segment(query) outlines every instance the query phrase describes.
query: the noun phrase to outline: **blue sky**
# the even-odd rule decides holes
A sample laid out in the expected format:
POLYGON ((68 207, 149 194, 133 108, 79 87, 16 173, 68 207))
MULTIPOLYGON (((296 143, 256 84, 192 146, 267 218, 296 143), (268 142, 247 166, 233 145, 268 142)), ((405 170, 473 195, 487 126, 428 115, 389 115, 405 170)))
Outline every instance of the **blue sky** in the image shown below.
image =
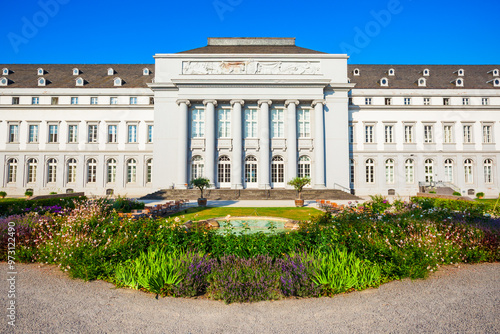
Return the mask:
POLYGON ((351 56, 350 63, 369 64, 500 64, 500 27, 497 17, 500 12, 500 0, 456 1, 423 0, 301 1, 237 0, 171 1, 43 0, 3 1, 2 5, 2 20, 0 26, 0 63, 154 63, 152 56, 156 53, 173 53, 206 45, 206 37, 296 37, 296 45, 331 53, 347 53, 351 56))

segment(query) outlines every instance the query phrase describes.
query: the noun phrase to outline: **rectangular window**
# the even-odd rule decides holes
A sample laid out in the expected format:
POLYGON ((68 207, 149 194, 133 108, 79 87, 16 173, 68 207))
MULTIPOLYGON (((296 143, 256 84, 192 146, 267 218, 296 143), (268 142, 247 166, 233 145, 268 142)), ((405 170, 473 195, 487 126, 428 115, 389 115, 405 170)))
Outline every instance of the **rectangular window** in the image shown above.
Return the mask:
POLYGON ((218 138, 230 138, 231 134, 231 111, 230 109, 226 109, 220 108, 222 109, 218 109, 218 138))
POLYGON ((411 125, 405 125, 404 130, 405 128, 405 143, 413 143, 413 126, 411 125))
POLYGON ((446 125, 443 127, 444 137, 444 143, 453 143, 453 126, 451 125, 446 125))
POLYGON ((90 104, 93 105, 97 105, 98 103, 98 97, 91 97, 91 99, 90 104))
POLYGON ((492 126, 490 125, 484 125, 483 128, 483 143, 492 143, 492 126))
POLYGON ((154 97, 150 97, 149 99, 149 103, 150 105, 154 105, 154 97))
POLYGON ((108 143, 116 143, 117 141, 117 125, 108 125, 108 143))
POLYGON ((482 105, 489 105, 489 98, 482 98, 482 105))
POLYGON ((469 105, 470 99, 468 98, 463 98, 462 100, 462 104, 465 105, 469 105))
POLYGON ((385 128, 385 143, 393 143, 394 141, 394 137, 393 126, 391 125, 386 125, 385 128))
POLYGON ((353 98, 351 97, 349 97, 348 101, 349 105, 353 105, 353 98))
POLYGON ((98 139, 98 125, 94 125, 89 125, 88 128, 88 143, 97 143, 98 139))
POLYGON ((385 105, 391 105, 392 103, 392 99, 390 98, 385 98, 385 105))
POLYGON ((148 143, 152 143, 153 141, 153 125, 148 125, 148 136, 147 141, 148 143))
POLYGON ((68 143, 77 143, 78 141, 78 125, 69 125, 68 128, 68 143))
POLYGON ((354 127, 355 126, 351 125, 349 127, 349 141, 350 143, 354 143, 354 127))
POLYGON ((12 104, 15 105, 19 105, 20 101, 19 97, 13 97, 12 100, 12 104))
POLYGON ((39 139, 38 140, 39 136, 38 125, 29 125, 29 137, 28 139, 29 143, 37 143, 39 139))
POLYGON ((256 109, 246 109, 245 112, 245 138, 256 138, 258 135, 257 128, 257 124, 258 110, 256 109))
POLYGON ((431 125, 424 125, 424 142, 427 143, 432 143, 433 141, 433 126, 431 125))
POLYGON ((51 100, 51 105, 58 105, 59 99, 58 97, 52 97, 51 100))
POLYGON ((10 126, 9 124, 9 143, 18 143, 19 141, 18 135, 19 133, 19 125, 15 124, 11 124, 10 126))
POLYGON ((70 159, 67 166, 68 170, 67 181, 69 183, 75 183, 76 181, 76 172, 77 164, 75 159, 70 159))
POLYGON ((411 105, 411 98, 404 98, 404 105, 411 105))
POLYGON ((39 97, 32 97, 32 105, 38 105, 39 103, 39 97))
POLYGON ((372 103, 372 98, 365 98, 365 105, 371 105, 372 103))
POLYGON ((71 97, 71 104, 73 105, 78 104, 78 97, 71 97))
POLYGON ((311 136, 310 127, 310 110, 308 109, 299 109, 297 113, 298 117, 298 137, 301 138, 308 138, 311 136))
POLYGON ((193 109, 192 112, 192 137, 195 138, 202 138, 204 137, 205 123, 204 118, 205 110, 203 109, 193 109))
POLYGON ((366 126, 365 127, 365 143, 373 143, 374 141, 374 126, 372 125, 368 125, 366 126))
POLYGON ((48 142, 51 143, 57 143, 58 141, 58 125, 49 125, 49 133, 48 142))
POLYGON ((128 143, 136 143, 137 141, 137 125, 128 125, 128 143))
POLYGON ((472 126, 470 125, 464 125, 463 127, 464 143, 472 143, 472 126))
POLYGON ((110 100, 110 104, 111 104, 113 105, 118 103, 118 98, 116 97, 111 97, 110 100))
POLYGON ((271 138, 284 138, 284 110, 282 109, 273 109, 271 115, 271 138))
POLYGON ((424 97, 423 102, 424 100, 424 105, 430 105, 430 98, 426 97, 424 97))
POLYGON ((443 105, 450 105, 450 98, 443 98, 443 105))
POLYGON ((130 97, 130 104, 132 105, 133 104, 137 104, 137 97, 130 97))

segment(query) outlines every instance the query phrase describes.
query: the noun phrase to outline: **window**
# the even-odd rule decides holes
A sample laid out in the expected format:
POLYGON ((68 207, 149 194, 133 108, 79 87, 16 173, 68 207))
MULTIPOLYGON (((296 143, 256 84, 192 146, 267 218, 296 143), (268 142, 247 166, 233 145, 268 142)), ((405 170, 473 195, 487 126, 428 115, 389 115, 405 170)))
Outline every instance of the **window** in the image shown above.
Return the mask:
POLYGON ((107 75, 112 75, 116 72, 111 68, 108 68, 107 73, 107 75))
POLYGON ((12 97, 12 105, 19 105, 20 100, 19 97, 12 97))
POLYGON ((19 125, 17 124, 12 124, 10 125, 9 126, 9 143, 18 143, 19 141, 19 125))
POLYGON ((311 175, 311 159, 307 156, 302 156, 299 158, 298 171, 298 177, 310 177, 311 175))
POLYGON ((130 104, 133 105, 137 104, 137 97, 130 97, 130 104))
POLYGON ((75 183, 76 181, 77 162, 76 159, 72 158, 68 160, 67 165, 67 182, 70 183, 75 183))
POLYGON ((78 125, 69 125, 68 128, 68 143, 77 143, 78 141, 78 125))
POLYGON ((483 143, 492 143, 492 126, 490 125, 483 125, 483 143))
POLYGON ((98 97, 91 97, 91 101, 90 104, 93 105, 97 105, 98 103, 98 97))
POLYGON ((349 141, 350 143, 354 143, 354 127, 355 126, 351 125, 349 127, 349 141))
POLYGON ((192 137, 195 138, 199 138, 204 137, 205 122, 204 118, 205 110, 203 109, 193 109, 192 112, 192 137))
POLYGON ((98 139, 98 125, 92 124, 93 125, 88 125, 88 143, 97 143, 98 139))
POLYGON ((418 81, 418 86, 421 87, 425 87, 426 85, 426 79, 424 78, 420 78, 418 81))
POLYGON ((404 98, 404 105, 411 105, 411 98, 404 98))
POLYGON ((464 125, 463 128, 464 143, 472 143, 472 126, 470 125, 464 125))
POLYGON ((39 136, 38 125, 32 125, 29 125, 29 135, 28 142, 31 143, 37 143, 39 139, 39 136))
POLYGON ((457 73, 459 76, 463 76, 464 74, 464 70, 463 69, 459 69, 457 72, 457 73))
POLYGON ((79 75, 80 71, 76 68, 74 68, 73 71, 73 75, 79 75))
POLYGON ((456 82, 456 86, 459 87, 463 87, 463 83, 465 82, 461 79, 457 79, 456 82))
POLYGON ((394 182, 394 160, 392 159, 388 159, 385 163, 385 169, 386 183, 389 184, 393 184, 394 182))
POLYGON ((110 104, 114 105, 118 103, 118 98, 116 97, 111 97, 110 100, 110 104))
POLYGON ((17 159, 16 159, 13 158, 8 160, 7 165, 8 166, 7 171, 8 175, 7 176, 7 182, 10 183, 15 183, 17 180, 17 173, 18 163, 17 159))
POLYGON ((45 72, 42 68, 38 68, 37 70, 37 74, 39 75, 43 75, 45 72))
POLYGON ((7 85, 9 81, 7 78, 2 77, 1 79, 0 77, 0 86, 7 86, 7 85))
POLYGON ((391 68, 392 69, 389 69, 388 73, 390 76, 394 76, 395 74, 395 70, 391 68))
POLYGON ((147 141, 148 143, 152 143, 153 141, 153 125, 148 125, 148 134, 147 141))
POLYGON ((51 105, 58 105, 59 99, 59 97, 52 97, 51 100, 51 105))
POLYGON ((97 170, 97 161, 94 159, 92 158, 87 161, 87 182, 90 183, 94 183, 96 182, 97 170))
POLYGON ((425 76, 429 76, 430 74, 430 73, 429 69, 424 69, 423 72, 424 77, 425 76))
POLYGON ((427 143, 432 143, 433 141, 433 126, 431 125, 424 125, 424 142, 427 143))
POLYGON ((359 76, 360 74, 360 70, 356 68, 356 69, 353 70, 353 74, 356 76, 359 76))
POLYGON ((425 181, 426 183, 430 183, 433 182, 433 160, 431 159, 426 159, 424 163, 424 167, 425 181))
POLYGON ((136 143, 137 141, 137 125, 128 125, 128 143, 136 143))
POLYGON ((28 167, 27 174, 27 179, 28 183, 34 183, 36 182, 37 172, 37 160, 32 158, 33 159, 29 159, 27 163, 28 167))
POLYGON ((412 159, 407 159, 405 162, 405 177, 406 183, 411 184, 415 183, 414 182, 414 174, 415 176, 414 167, 414 160, 412 159))
POLYGON ((271 138, 284 138, 284 110, 282 109, 272 109, 271 116, 271 138))
POLYGON ((38 105, 39 103, 39 97, 32 97, 32 105, 38 105))
POLYGON ((277 184, 284 183, 284 162, 282 157, 280 156, 276 156, 272 158, 271 167, 271 180, 273 184, 277 184))
POLYGON ((257 170, 258 166, 257 163, 257 159, 253 156, 249 156, 245 158, 245 181, 247 184, 252 183, 254 184, 257 183, 257 170))
POLYGON ((122 84, 122 79, 120 78, 115 78, 113 82, 114 82, 114 86, 121 86, 122 84))
POLYGON ((351 97, 349 97, 348 102, 349 105, 353 105, 353 98, 351 97))
POLYGON ((493 183, 493 162, 491 159, 488 159, 484 160, 484 181, 486 184, 490 184, 493 183))
POLYGON ((149 103, 150 105, 154 105, 154 97, 150 97, 149 99, 149 103))
POLYGON ((50 183, 54 183, 56 182, 57 166, 57 161, 54 159, 52 158, 48 160, 47 165, 47 182, 50 183))
POLYGON ((386 125, 385 128, 385 143, 393 143, 394 141, 394 136, 393 125, 386 125))
POLYGON ((116 143, 117 141, 117 125, 108 125, 108 143, 116 143))
POLYGON ((444 135, 444 139, 443 137, 444 143, 453 143, 453 126, 451 125, 444 125, 443 129, 444 135))
POLYGON ((374 126, 372 125, 368 125, 366 126, 365 127, 365 143, 373 143, 374 141, 374 126))
POLYGON ((229 157, 225 156, 221 156, 219 159, 218 164, 218 174, 217 172, 218 180, 219 184, 226 184, 231 182, 231 166, 229 157))
POLYGON ((257 118, 258 113, 257 109, 246 109, 245 112, 245 138, 255 138, 258 136, 257 125, 257 118))
POLYGON ((302 108, 297 111, 298 119, 298 137, 301 138, 308 138, 311 136, 310 125, 310 110, 308 109, 302 109, 302 108))
POLYGON ((372 103, 372 98, 365 98, 365 105, 371 105, 372 103))
POLYGON ((390 98, 385 98, 385 105, 391 105, 392 103, 392 99, 390 98))
POLYGON ((366 183, 374 183, 374 163, 373 159, 367 159, 365 163, 365 177, 366 183))
POLYGON ((482 98, 482 105, 489 105, 489 98, 482 98))
POLYGON ((117 163, 117 161, 113 158, 112 158, 107 161, 107 182, 110 183, 115 183, 116 181, 117 163))
POLYGON ((443 98, 443 105, 450 105, 450 98, 443 98))
POLYGON ((150 73, 149 69, 148 68, 144 68, 143 71, 143 75, 149 75, 150 73))
POLYGON ((464 162, 464 163, 465 183, 469 184, 473 183, 473 161, 470 159, 466 159, 464 162))
POLYGON ((203 158, 200 156, 195 156, 192 158, 191 169, 191 180, 193 180, 204 176, 204 165, 203 158))
POLYGON ((428 97, 424 97, 423 102, 424 100, 424 105, 428 105, 426 106, 430 105, 430 98, 428 97))
POLYGON ((152 181, 152 165, 153 161, 152 159, 148 159, 146 162, 146 181, 147 183, 151 183, 152 181))
POLYGON ((355 163, 353 159, 350 159, 350 182, 353 186, 355 182, 355 163))
POLYGON ((46 80, 43 78, 39 78, 38 81, 38 86, 46 86, 46 80))
POLYGON ((57 143, 58 141, 58 125, 49 125, 49 135, 48 142, 51 143, 57 143))
POLYGON ((134 183, 136 182, 137 168, 137 163, 135 159, 129 159, 127 163, 127 183, 134 183))
POLYGON ((468 98, 463 98, 462 100, 462 104, 465 105, 469 105, 470 101, 470 99, 468 98))
POLYGON ((453 160, 451 159, 446 159, 444 163, 444 172, 445 180, 446 182, 453 183, 453 160))
POLYGON ((413 143, 413 126, 411 125, 406 125, 404 126, 405 134, 404 132, 405 143, 413 143))
POLYGON ((85 83, 84 79, 83 79, 79 77, 79 79, 78 77, 75 81, 75 85, 80 87, 83 86, 84 86, 84 81, 85 83))
POLYGON ((381 86, 387 87, 389 82, 388 83, 388 79, 386 78, 382 78, 380 81, 381 86))
POLYGON ((10 72, 8 68, 3 68, 2 71, 2 75, 9 75, 10 72))
POLYGON ((218 138, 230 138, 231 134, 231 110, 229 109, 225 109, 222 108, 218 109, 218 138))

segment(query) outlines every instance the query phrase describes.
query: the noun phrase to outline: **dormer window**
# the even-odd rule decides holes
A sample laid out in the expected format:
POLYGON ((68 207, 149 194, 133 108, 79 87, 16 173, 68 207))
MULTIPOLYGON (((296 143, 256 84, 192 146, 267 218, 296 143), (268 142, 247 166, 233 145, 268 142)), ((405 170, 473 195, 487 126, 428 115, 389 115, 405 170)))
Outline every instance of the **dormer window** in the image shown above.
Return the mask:
POLYGON ((464 70, 462 69, 460 69, 456 72, 458 76, 464 76, 464 70))
POLYGON ((496 78, 496 80, 495 78, 493 82, 494 86, 495 87, 500 87, 500 79, 496 78))
POLYGON ((426 79, 424 78, 420 78, 418 81, 418 86, 421 87, 425 87, 426 85, 426 79))
POLYGON ((388 75, 390 76, 394 76, 395 74, 395 70, 391 68, 390 70, 389 68, 388 75))
POLYGON ((37 74, 40 75, 44 75, 45 72, 42 68, 38 68, 37 70, 37 74))
POLYGON ((353 74, 356 76, 359 76, 360 74, 360 70, 357 68, 353 70, 353 74))
POLYGON ((122 79, 118 77, 114 79, 114 86, 122 86, 122 79))
POLYGON ((3 77, 1 78, 0 79, 0 86, 7 86, 8 84, 8 79, 4 77, 3 77))
POLYGON ((80 73, 79 69, 78 68, 74 68, 72 71, 73 71, 73 75, 79 75, 80 73))
POLYGON ((2 73, 2 75, 9 75, 9 69, 7 68, 3 68, 2 73))
POLYGON ((464 82, 463 79, 460 78, 455 81, 457 87, 462 87, 464 86, 464 82))
POLYGON ((497 69, 495 69, 487 73, 492 73, 493 76, 498 76, 500 75, 500 71, 497 69))
POLYGON ((385 86, 386 87, 388 86, 388 82, 389 82, 387 78, 385 78, 385 77, 381 79, 380 82, 381 86, 385 86))
POLYGON ((38 86, 46 86, 46 79, 42 77, 43 78, 39 78, 38 81, 38 86))
POLYGON ((112 68, 108 68, 107 73, 109 75, 114 75, 115 73, 115 72, 112 68))
POLYGON ((424 77, 425 76, 429 76, 430 74, 430 70, 428 69, 424 69, 423 72, 424 77))
POLYGON ((84 86, 84 79, 83 79, 80 77, 79 76, 76 80, 76 86, 84 86))
POLYGON ((143 75, 150 75, 150 70, 148 68, 144 68, 143 71, 143 75))

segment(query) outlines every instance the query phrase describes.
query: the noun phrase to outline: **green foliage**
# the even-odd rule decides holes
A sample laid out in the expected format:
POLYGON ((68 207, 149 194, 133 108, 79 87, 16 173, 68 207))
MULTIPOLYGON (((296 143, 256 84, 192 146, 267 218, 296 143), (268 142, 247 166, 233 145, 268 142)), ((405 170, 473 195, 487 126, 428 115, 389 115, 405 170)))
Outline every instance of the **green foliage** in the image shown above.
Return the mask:
POLYGON ((29 190, 26 190, 25 192, 25 196, 28 197, 29 197, 33 196, 33 191, 29 190))
POLYGON ((0 196, 2 199, 6 197, 7 195, 8 194, 4 191, 0 191, 0 196))
POLYGON ((454 191, 453 194, 453 196, 461 196, 461 193, 456 191, 454 191))
POLYGON ((311 179, 308 177, 296 177, 288 181, 288 185, 290 185, 294 187, 294 188, 298 193, 298 198, 301 199, 301 193, 304 187, 310 184, 311 183, 311 179))
POLYGON ((118 197, 114 199, 110 199, 109 201, 112 205, 113 209, 114 209, 120 212, 131 212, 132 210, 143 209, 144 209, 145 205, 143 202, 140 202, 134 199, 130 199, 125 197, 118 196, 118 197))
POLYGON ((485 195, 484 192, 478 192, 477 194, 476 192, 476 197, 479 198, 485 197, 483 196, 485 195))
POLYGON ((434 190, 429 191, 430 194, 436 194, 436 191, 434 190))
POLYGON ((48 194, 52 195, 56 195, 58 193, 54 191, 53 191, 48 194))
POLYGON ((45 207, 59 206, 63 208, 75 208, 75 201, 80 202, 86 200, 86 197, 82 196, 83 197, 73 196, 75 197, 53 198, 30 200, 22 198, 10 198, 0 201, 0 216, 12 215, 25 213, 27 211, 45 207))
POLYGON ((193 179, 191 182, 191 185, 199 189, 201 194, 200 197, 200 198, 204 198, 203 196, 204 190, 210 186, 210 180, 207 178, 200 177, 200 178, 193 179))

